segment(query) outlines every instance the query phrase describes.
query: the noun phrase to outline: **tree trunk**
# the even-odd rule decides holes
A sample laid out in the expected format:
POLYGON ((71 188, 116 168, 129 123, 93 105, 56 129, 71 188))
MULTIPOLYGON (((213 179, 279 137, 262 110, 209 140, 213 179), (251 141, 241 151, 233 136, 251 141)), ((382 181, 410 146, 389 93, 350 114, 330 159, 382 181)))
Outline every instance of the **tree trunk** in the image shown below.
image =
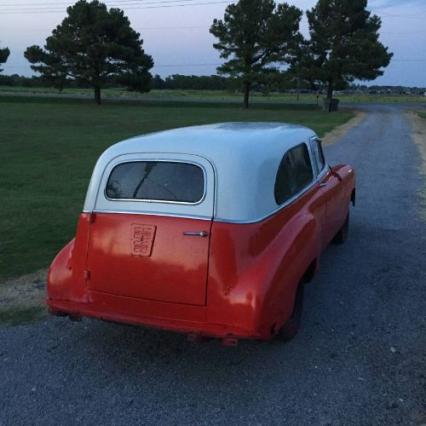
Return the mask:
POLYGON ((249 99, 250 95, 251 83, 247 81, 245 82, 244 83, 244 108, 247 109, 249 108, 249 99))
POLYGON ((332 106, 333 92, 334 88, 332 79, 328 81, 327 92, 328 110, 328 112, 332 112, 332 106))
POLYGON ((301 79, 299 75, 297 78, 297 102, 301 101, 300 100, 300 93, 301 83, 301 79))
POLYGON ((101 88, 99 86, 95 86, 94 89, 94 96, 96 104, 101 105, 101 88))

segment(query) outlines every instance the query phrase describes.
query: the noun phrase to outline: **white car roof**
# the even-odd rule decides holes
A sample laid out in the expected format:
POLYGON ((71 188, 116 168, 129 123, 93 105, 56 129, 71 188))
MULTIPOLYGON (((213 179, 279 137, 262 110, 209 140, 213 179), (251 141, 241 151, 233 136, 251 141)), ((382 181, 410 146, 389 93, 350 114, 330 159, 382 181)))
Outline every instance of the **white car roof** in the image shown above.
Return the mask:
MULTIPOLYGON (((221 123, 175 129, 135 137, 113 145, 103 153, 96 164, 85 202, 84 211, 89 212, 97 210, 101 196, 104 192, 105 172, 110 164, 123 156, 139 155, 142 161, 146 155, 158 154, 173 161, 175 155, 182 156, 197 156, 211 163, 214 170, 215 190, 213 217, 217 220, 236 222, 251 222, 259 220, 271 214, 278 209, 274 196, 274 188, 277 171, 283 156, 289 149, 304 142, 308 143, 309 139, 316 136, 313 131, 305 127, 283 123, 221 123)), ((159 213, 174 215, 175 206, 171 203, 168 207, 162 206, 159 213)), ((211 212, 202 213, 202 208, 198 207, 196 214, 190 216, 208 219, 212 217, 211 212)), ((139 203, 136 211, 126 209, 126 212, 152 213, 152 202, 148 212, 144 210, 143 204, 139 203)), ((116 202, 115 207, 110 210, 118 211, 124 207, 116 202)), ((101 203, 104 211, 106 205, 101 203)), ((188 212, 191 206, 186 206, 188 212)))

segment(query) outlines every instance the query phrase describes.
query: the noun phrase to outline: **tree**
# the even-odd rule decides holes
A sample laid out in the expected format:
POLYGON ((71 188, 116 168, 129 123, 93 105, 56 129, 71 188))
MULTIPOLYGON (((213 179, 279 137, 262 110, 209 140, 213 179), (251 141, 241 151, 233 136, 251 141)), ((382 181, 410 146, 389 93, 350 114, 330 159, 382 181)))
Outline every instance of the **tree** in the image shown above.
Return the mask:
MULTIPOLYGON (((0 64, 6 63, 7 60, 10 54, 10 50, 7 48, 0 49, 0 64)), ((0 72, 4 71, 2 70, 4 69, 0 68, 0 72)))
POLYGON ((288 74, 296 85, 298 88, 301 85, 308 87, 313 90, 317 89, 318 83, 317 78, 318 76, 317 71, 313 65, 314 59, 312 54, 310 45, 309 41, 303 39, 297 47, 295 56, 288 71, 288 74))
POLYGON ((156 74, 153 79, 152 82, 152 87, 155 89, 159 90, 164 89, 165 83, 163 79, 162 79, 160 75, 156 74))
POLYGON ((218 68, 218 72, 238 79, 242 82, 244 91, 244 107, 248 109, 250 92, 253 83, 258 83, 280 63, 290 63, 294 49, 300 41, 299 25, 302 14, 301 10, 286 3, 276 5, 274 0, 239 0, 238 3, 229 5, 226 9, 223 20, 215 19, 209 31, 219 40, 213 46, 220 51, 220 56, 228 61, 218 68))
POLYGON ((58 52, 52 49, 49 53, 40 47, 34 45, 27 48, 24 55, 29 62, 33 64, 41 63, 30 67, 40 73, 44 81, 50 83, 61 91, 71 75, 68 70, 68 67, 66 63, 62 61, 62 55, 58 52))
POLYGON ((308 80, 315 80, 323 84, 327 89, 327 99, 330 105, 333 95, 334 88, 344 88, 349 83, 357 79, 362 80, 372 80, 383 74, 383 68, 389 64, 393 55, 379 40, 379 31, 381 27, 381 21, 379 17, 370 13, 367 9, 367 0, 319 0, 315 7, 307 12, 310 31, 310 40, 301 57, 301 66, 304 70, 305 76, 308 80))
POLYGON ((101 90, 107 83, 117 83, 142 92, 149 91, 152 76, 148 71, 154 66, 151 56, 145 54, 140 34, 133 30, 128 19, 120 9, 114 8, 108 9, 106 5, 96 0, 89 2, 85 0, 80 0, 67 9, 67 17, 53 30, 52 35, 47 38, 44 48, 37 46, 29 46, 25 52, 25 57, 33 64, 32 68, 57 87, 62 88, 66 80, 74 80, 79 84, 84 84, 93 87, 96 103, 101 104, 101 90))

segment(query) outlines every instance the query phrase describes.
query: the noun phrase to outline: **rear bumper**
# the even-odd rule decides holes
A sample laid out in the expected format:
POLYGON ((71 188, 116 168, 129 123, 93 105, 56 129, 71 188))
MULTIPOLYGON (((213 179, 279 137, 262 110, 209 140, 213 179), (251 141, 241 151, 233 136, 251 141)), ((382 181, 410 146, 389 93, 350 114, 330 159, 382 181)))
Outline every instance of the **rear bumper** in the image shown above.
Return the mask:
POLYGON ((160 302, 126 297, 91 291, 89 301, 81 303, 71 301, 48 298, 47 303, 51 314, 61 316, 69 316, 73 318, 89 317, 114 322, 126 324, 145 326, 203 337, 212 337, 222 339, 251 339, 266 340, 271 336, 264 336, 258 331, 241 328, 233 324, 220 324, 208 322, 208 309, 204 307, 160 302))

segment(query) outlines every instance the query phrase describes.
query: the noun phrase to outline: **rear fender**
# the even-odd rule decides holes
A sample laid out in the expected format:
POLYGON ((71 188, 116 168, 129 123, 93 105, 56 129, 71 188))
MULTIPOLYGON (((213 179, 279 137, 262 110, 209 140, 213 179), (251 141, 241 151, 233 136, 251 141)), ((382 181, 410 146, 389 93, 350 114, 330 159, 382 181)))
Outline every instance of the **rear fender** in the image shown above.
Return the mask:
POLYGON ((309 271, 313 275, 317 267, 317 259, 321 250, 320 227, 313 215, 306 215, 298 219, 298 223, 293 225, 291 237, 289 238, 288 230, 284 230, 278 239, 276 247, 272 248, 271 253, 265 257, 267 275, 263 279, 263 301, 259 321, 263 330, 273 333, 279 330, 290 317, 293 311, 297 288, 309 271), (314 265, 315 270, 308 271, 314 265))
POLYGON ((69 242, 58 254, 53 261, 49 269, 47 287, 48 299, 73 301, 74 302, 88 302, 88 296, 85 273, 88 242, 89 236, 90 214, 81 214, 77 228, 76 238, 69 242))
POLYGON ((48 271, 47 290, 49 299, 64 300, 69 300, 72 286, 72 279, 73 273, 71 264, 73 251, 75 244, 75 240, 73 239, 64 247, 59 252, 54 259, 48 271))
POLYGON ((283 225, 280 218, 272 219, 269 223, 249 225, 213 224, 208 295, 208 316, 210 322, 226 322, 245 329, 251 329, 256 334, 267 338, 271 336, 271 325, 284 323, 291 314, 297 287, 308 267, 317 256, 320 250, 319 227, 314 217, 310 215, 290 215, 290 219, 283 225))

